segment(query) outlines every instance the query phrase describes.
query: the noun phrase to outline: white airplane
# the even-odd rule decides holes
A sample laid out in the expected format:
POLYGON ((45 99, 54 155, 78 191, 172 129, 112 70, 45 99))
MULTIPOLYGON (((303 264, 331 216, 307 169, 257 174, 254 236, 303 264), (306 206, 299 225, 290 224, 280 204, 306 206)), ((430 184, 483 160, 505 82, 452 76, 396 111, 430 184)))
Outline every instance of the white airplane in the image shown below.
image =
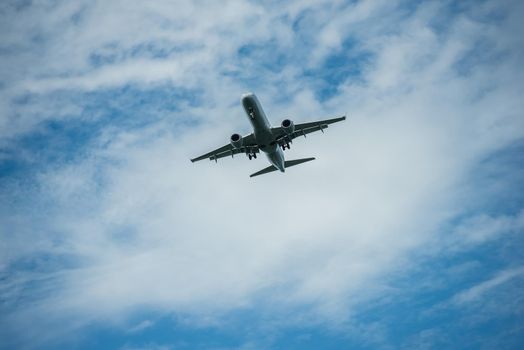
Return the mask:
POLYGON ((289 119, 283 120, 280 127, 272 127, 265 114, 257 97, 252 93, 245 93, 241 98, 242 105, 252 125, 254 132, 243 137, 236 133, 231 136, 229 144, 190 160, 193 162, 205 159, 216 160, 228 156, 232 157, 236 154, 245 153, 249 159, 256 158, 260 150, 264 152, 272 165, 257 172, 249 176, 252 177, 279 170, 284 173, 286 168, 313 160, 314 157, 285 161, 283 150, 290 149, 290 144, 294 138, 308 134, 317 131, 322 131, 327 128, 329 124, 345 120, 347 116, 305 123, 295 124, 289 119))

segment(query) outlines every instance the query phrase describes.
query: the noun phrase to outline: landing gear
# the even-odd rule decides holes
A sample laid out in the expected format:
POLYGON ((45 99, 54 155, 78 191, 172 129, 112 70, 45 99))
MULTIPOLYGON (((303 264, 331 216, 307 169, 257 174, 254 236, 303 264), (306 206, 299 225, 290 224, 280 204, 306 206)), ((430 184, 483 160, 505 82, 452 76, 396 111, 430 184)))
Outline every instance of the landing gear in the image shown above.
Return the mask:
POLYGON ((256 153, 247 153, 247 155, 250 161, 251 160, 254 158, 255 160, 257 157, 256 153))
POLYGON ((282 144, 282 150, 285 150, 287 147, 288 151, 290 148, 290 144, 288 143, 284 144, 282 144))
POLYGON ((255 113, 253 108, 251 107, 248 108, 248 113, 251 119, 255 119, 255 113))

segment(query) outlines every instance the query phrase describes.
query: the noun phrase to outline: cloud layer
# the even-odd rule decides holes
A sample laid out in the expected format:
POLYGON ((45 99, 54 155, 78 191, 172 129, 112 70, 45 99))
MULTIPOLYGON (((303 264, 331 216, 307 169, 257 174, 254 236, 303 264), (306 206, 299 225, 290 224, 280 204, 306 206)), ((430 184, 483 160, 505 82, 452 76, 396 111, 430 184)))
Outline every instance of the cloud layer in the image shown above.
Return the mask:
MULTIPOLYGON (((78 1, 21 5, 8 2, 1 7, 2 24, 0 124, 2 175, 0 207, 2 336, 8 346, 36 347, 63 342, 66 334, 81 334, 86 327, 99 322, 139 332, 154 327, 151 319, 130 324, 129 317, 144 310, 191 319, 196 326, 224 327, 238 311, 263 319, 265 326, 328 325, 328 329, 368 334, 362 342, 385 348, 395 342, 386 336, 380 340, 380 325, 361 321, 367 308, 429 288, 438 288, 438 282, 416 278, 420 264, 438 263, 496 243, 522 242, 523 221, 522 197, 505 201, 523 178, 518 156, 511 155, 506 174, 489 177, 491 167, 501 168, 502 154, 521 149, 524 130, 523 73, 519 68, 524 48, 521 37, 523 7, 516 1, 452 4, 436 2, 292 2, 286 5, 231 1, 221 4, 158 1, 141 4, 78 1), (255 91, 274 125, 287 116, 298 122, 348 113, 351 118, 323 134, 296 141, 286 157, 317 156, 316 162, 254 180, 246 175, 267 165, 263 160, 226 159, 218 164, 191 164, 187 159, 227 142, 230 133, 250 130, 238 102, 241 92, 255 91), (406 287, 402 282, 405 277, 421 287, 406 287)), ((512 250, 484 270, 486 275, 466 285, 457 284, 432 313, 466 304, 507 285, 507 299, 515 296, 512 282, 522 283, 522 257, 512 250)), ((399 341, 418 349, 440 337, 438 326, 399 341)), ((443 269, 464 282, 478 258, 471 257, 443 269)), ((518 306, 517 320, 523 320, 522 304, 518 306)))

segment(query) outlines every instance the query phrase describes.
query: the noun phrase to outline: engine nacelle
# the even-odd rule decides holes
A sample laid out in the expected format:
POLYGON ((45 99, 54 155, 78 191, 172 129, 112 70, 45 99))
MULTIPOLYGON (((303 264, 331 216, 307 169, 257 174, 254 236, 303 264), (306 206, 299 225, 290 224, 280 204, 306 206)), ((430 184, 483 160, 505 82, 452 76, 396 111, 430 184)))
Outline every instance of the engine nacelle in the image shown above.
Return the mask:
POLYGON ((295 129, 294 122, 289 119, 284 119, 281 124, 281 126, 284 131, 287 135, 289 135, 293 133, 295 129))
POLYGON ((235 133, 231 136, 230 141, 231 145, 235 148, 241 148, 243 143, 243 139, 241 135, 235 133))

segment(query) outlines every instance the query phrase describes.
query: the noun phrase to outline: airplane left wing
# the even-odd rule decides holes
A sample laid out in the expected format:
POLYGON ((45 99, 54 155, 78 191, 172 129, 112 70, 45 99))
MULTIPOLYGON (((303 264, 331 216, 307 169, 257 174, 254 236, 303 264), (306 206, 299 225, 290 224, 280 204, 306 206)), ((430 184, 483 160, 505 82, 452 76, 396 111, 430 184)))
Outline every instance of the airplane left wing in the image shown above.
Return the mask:
POLYGON ((318 131, 322 131, 327 128, 329 124, 335 123, 346 119, 346 115, 341 117, 311 122, 296 124, 294 126, 294 132, 290 134, 286 133, 281 126, 279 127, 272 128, 272 131, 275 136, 278 143, 283 144, 290 141, 299 136, 304 136, 307 134, 318 131))
POLYGON ((230 156, 241 153, 251 153, 249 154, 259 153, 259 148, 255 141, 253 133, 250 134, 245 136, 244 135, 243 140, 242 147, 238 148, 233 147, 230 143, 193 159, 191 159, 191 162, 199 161, 204 159, 215 160, 225 157, 230 156))

